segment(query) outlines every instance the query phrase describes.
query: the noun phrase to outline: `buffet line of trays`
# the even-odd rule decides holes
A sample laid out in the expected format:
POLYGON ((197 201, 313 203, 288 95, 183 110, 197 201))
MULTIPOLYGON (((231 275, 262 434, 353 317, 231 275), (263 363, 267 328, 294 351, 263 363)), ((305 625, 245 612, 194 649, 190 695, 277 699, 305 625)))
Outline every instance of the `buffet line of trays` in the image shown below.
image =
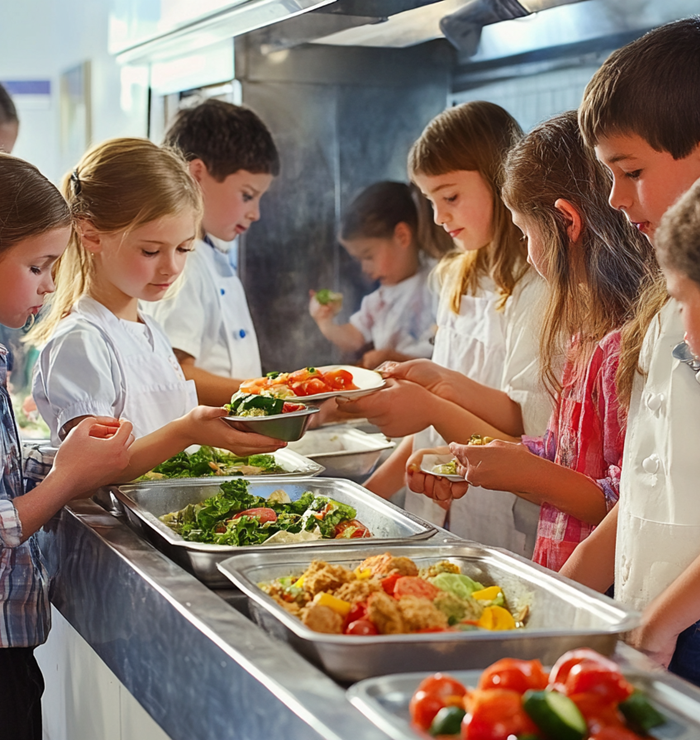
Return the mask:
MULTIPOLYGON (((211 588, 237 588, 247 597, 250 617, 264 630, 292 647, 336 681, 348 686, 348 699, 390 737, 405 740, 431 736, 428 729, 417 727, 408 707, 421 684, 432 672, 446 672, 469 688, 477 686, 481 671, 500 659, 537 660, 550 667, 567 651, 588 647, 605 656, 612 655, 621 636, 639 624, 639 614, 606 597, 506 551, 452 538, 419 518, 374 495, 352 480, 314 475, 342 472, 361 478, 390 444, 384 437, 340 428, 320 431, 319 442, 335 434, 329 454, 313 455, 313 433, 306 434, 308 458, 288 449, 275 453, 285 473, 250 476, 225 476, 144 480, 103 490, 97 495, 98 502, 123 516, 135 531, 211 588), (415 625, 430 624, 431 613, 403 612, 413 629, 388 628, 396 618, 392 587, 414 596, 453 600, 458 629, 415 629, 415 625), (366 610, 349 613, 343 596, 356 589, 369 593, 374 622, 386 621, 382 631, 364 629, 342 633, 300 618, 300 607, 326 606, 316 612, 362 625, 368 618, 366 610), (249 513, 284 529, 283 522, 300 523, 307 540, 289 542, 285 531, 258 543, 249 513), (228 519, 225 526, 216 523, 217 510, 231 505, 231 495, 257 505, 228 519), (330 585, 312 601, 304 593, 304 579, 325 579, 330 585), (200 541, 194 535, 211 518, 213 530, 200 541), (484 628, 488 620, 511 619, 505 628, 484 628), (467 602, 480 604, 478 613, 464 615, 467 602), (242 544, 229 544, 238 534, 242 544), (459 598, 465 583, 469 594, 459 598)), ((660 740, 700 738, 700 691, 665 672, 625 671, 626 678, 664 718, 647 735, 660 740)), ((569 729, 547 734, 522 734, 522 738, 585 738, 588 734, 569 729)), ((401 602, 412 607, 426 599, 401 602)))

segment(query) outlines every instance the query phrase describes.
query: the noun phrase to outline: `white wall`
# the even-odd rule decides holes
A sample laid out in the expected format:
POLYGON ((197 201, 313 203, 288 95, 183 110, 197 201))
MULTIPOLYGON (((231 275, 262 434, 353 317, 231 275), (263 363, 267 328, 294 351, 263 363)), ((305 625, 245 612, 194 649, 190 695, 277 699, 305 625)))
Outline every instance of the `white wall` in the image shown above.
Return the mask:
MULTIPOLYGON (((110 0, 8 0, 2 2, 0 13, 0 80, 49 79, 52 85, 50 107, 43 109, 23 105, 22 95, 16 97, 21 121, 19 138, 13 153, 35 163, 51 180, 58 181, 65 170, 75 164, 62 159, 60 147, 59 80, 61 73, 87 60, 92 61, 92 103, 93 141, 98 142, 106 138, 125 135, 146 136, 146 85, 142 84, 122 86, 122 77, 137 78, 139 71, 128 68, 124 73, 106 50, 110 0)), ((141 75, 142 83, 147 82, 144 70, 141 75)))

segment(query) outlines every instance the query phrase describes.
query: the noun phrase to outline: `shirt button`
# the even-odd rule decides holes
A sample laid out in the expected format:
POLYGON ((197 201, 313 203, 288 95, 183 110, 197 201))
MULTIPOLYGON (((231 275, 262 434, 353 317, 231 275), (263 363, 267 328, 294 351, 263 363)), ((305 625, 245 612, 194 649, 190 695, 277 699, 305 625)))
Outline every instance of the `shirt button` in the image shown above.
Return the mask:
POLYGON ((664 394, 654 394, 652 393, 648 395, 646 403, 648 408, 653 412, 658 411, 661 407, 665 399, 664 394))
POLYGON ((246 337, 247 334, 245 330, 244 329, 240 329, 238 333, 240 338, 242 339, 246 337))
POLYGON ((220 291, 220 293, 222 296, 225 295, 225 289, 221 288, 220 291))
POLYGON ((654 474, 658 472, 660 465, 659 457, 655 454, 654 454, 644 459, 642 463, 642 466, 645 472, 650 474, 654 474))

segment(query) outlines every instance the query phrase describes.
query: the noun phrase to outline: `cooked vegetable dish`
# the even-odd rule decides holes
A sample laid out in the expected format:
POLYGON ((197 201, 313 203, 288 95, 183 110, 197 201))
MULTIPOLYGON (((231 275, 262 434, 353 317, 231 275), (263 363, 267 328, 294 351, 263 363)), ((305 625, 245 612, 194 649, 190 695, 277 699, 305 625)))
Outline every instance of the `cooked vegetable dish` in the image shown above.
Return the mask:
POLYGON ((341 390, 357 390, 352 374, 343 368, 337 368, 325 371, 312 367, 308 367, 291 373, 270 372, 264 377, 245 381, 241 384, 239 392, 251 394, 262 394, 279 398, 301 397, 341 390))
POLYGON ((507 658, 498 661, 482 672, 477 688, 466 687, 449 675, 437 673, 423 680, 412 697, 409 707, 412 723, 418 729, 437 737, 454 736, 463 740, 507 740, 514 738, 533 740, 633 740, 649 736, 649 731, 666 723, 666 719, 643 694, 627 681, 616 663, 588 648, 581 648, 564 653, 548 674, 538 660, 527 661, 507 658))
POLYGON ((342 304, 343 297, 342 293, 336 292, 329 289, 320 289, 315 293, 315 297, 318 303, 322 305, 326 305, 330 303, 338 303, 342 304))
POLYGON ((222 483, 217 494, 197 504, 190 504, 181 510, 161 516, 160 520, 188 541, 234 546, 269 544, 284 544, 319 539, 370 537, 371 533, 363 524, 355 519, 356 511, 353 507, 310 492, 304 492, 298 500, 292 502, 284 490, 275 491, 266 499, 249 493, 247 480, 235 480, 222 483))
POLYGON ((450 462, 446 463, 437 464, 432 467, 431 472, 440 475, 457 475, 458 473, 457 468, 458 462, 456 459, 452 459, 450 462))
POLYGON ((259 454, 246 457, 241 457, 221 449, 203 446, 195 452, 191 453, 184 451, 170 458, 139 478, 140 481, 212 476, 251 475, 271 474, 288 472, 278 463, 272 454, 259 454))
POLYGON ((522 627, 528 612, 527 606, 515 614, 508 606, 502 589, 496 585, 487 587, 460 573, 460 567, 445 560, 420 571, 412 559, 385 554, 367 558, 354 570, 315 559, 303 574, 284 577, 259 585, 272 598, 311 629, 318 632, 352 635, 400 634, 411 633, 477 630, 508 630, 522 627))
POLYGON ((307 407, 302 404, 286 402, 283 398, 274 396, 267 392, 260 394, 246 393, 239 390, 232 397, 230 403, 223 406, 231 416, 244 417, 259 417, 276 415, 303 410, 307 407))

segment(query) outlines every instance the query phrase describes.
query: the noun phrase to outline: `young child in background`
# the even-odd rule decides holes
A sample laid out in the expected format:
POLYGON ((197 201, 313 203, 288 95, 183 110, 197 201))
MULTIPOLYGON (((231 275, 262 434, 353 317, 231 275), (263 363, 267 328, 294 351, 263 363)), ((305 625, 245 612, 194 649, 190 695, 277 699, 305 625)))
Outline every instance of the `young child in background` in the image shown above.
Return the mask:
MULTIPOLYGON (((543 282, 526 265, 526 246, 501 199, 502 169, 507 150, 523 135, 517 123, 505 110, 489 102, 473 102, 445 110, 430 123, 410 151, 408 165, 410 176, 432 203, 435 221, 453 238, 457 249, 437 267, 442 284, 433 361, 415 360, 394 367, 387 388, 341 407, 366 416, 391 436, 409 435, 365 485, 380 496, 389 497, 403 485, 406 463, 414 449, 431 448, 449 441, 467 441, 473 433, 509 438, 544 432, 552 407, 540 384, 536 365, 537 305, 543 282)), ((529 556, 534 546, 539 508, 506 492, 485 491, 474 486, 463 500, 452 502, 448 527, 457 534, 529 556)), ((446 510, 426 497, 408 492, 405 507, 438 524, 445 523, 446 510)))
POLYGON ((242 284, 231 261, 231 242, 246 231, 260 216, 260 200, 279 171, 279 156, 270 133, 258 116, 249 109, 213 99, 180 112, 165 138, 165 144, 178 149, 188 161, 190 172, 200 186, 203 202, 203 217, 193 253, 188 261, 179 290, 157 304, 146 307, 163 327, 187 378, 195 381, 200 402, 212 405, 226 404, 242 380, 262 375, 257 338, 242 284))
POLYGON ((643 285, 655 266, 653 252, 647 241, 607 201, 607 174, 583 142, 574 111, 555 117, 535 128, 508 155, 503 196, 517 225, 527 237, 529 260, 548 283, 548 300, 543 316, 539 361, 543 380, 555 398, 555 409, 544 437, 523 437, 521 443, 495 441, 483 447, 451 445, 467 481, 488 488, 504 489, 542 505, 533 561, 558 572, 578 544, 587 537, 617 501, 626 420, 618 404, 615 380, 619 360, 620 328, 636 304, 643 285), (556 369, 564 361, 562 375, 556 369))
POLYGON ((33 395, 42 416, 50 427, 52 442, 57 446, 67 431, 86 415, 108 415, 128 418, 134 425, 135 442, 128 474, 134 478, 193 443, 229 448, 242 455, 277 449, 284 444, 263 436, 235 431, 220 419, 228 413, 222 408, 197 407, 193 380, 186 380, 166 338, 157 323, 139 312, 138 301, 160 301, 181 272, 197 234, 201 209, 199 188, 188 172, 184 161, 175 153, 140 139, 113 139, 89 150, 63 185, 76 225, 69 245, 56 271, 57 289, 46 317, 34 328, 32 339, 47 342, 41 351, 34 374, 33 395))
MULTIPOLYGON (((34 535, 66 502, 92 493, 97 488, 119 478, 129 461, 129 446, 132 441, 131 424, 113 419, 89 417, 76 426, 66 438, 47 477, 31 493, 24 492, 19 438, 6 382, 6 349, 0 345, 0 699, 1 735, 12 740, 42 740, 41 701, 44 680, 34 657, 34 648, 45 642, 50 626, 48 579, 34 535)), ((38 312, 46 295, 55 290, 51 271, 66 247, 71 231, 71 214, 59 192, 35 167, 19 159, 0 153, 0 323, 10 327, 21 327, 38 312)))
MULTIPOLYGON (((673 348, 683 340, 683 318, 689 320, 695 308, 681 288, 670 271, 669 285, 682 301, 683 317, 677 301, 669 301, 662 282, 654 282, 624 333, 619 392, 630 399, 619 504, 572 557, 565 574, 603 592, 615 581, 615 599, 643 612, 643 624, 627 640, 685 678, 700 685, 699 641, 697 600, 700 578, 698 562, 700 525, 697 502, 698 459, 696 442, 700 436, 700 396, 695 367, 673 357, 673 348)), ((579 114, 585 138, 612 174, 611 204, 625 213, 655 246, 662 215, 700 176, 700 22, 697 17, 662 26, 611 55, 588 84, 579 114)), ((693 277, 691 262, 698 256, 686 239, 696 227, 685 228, 677 220, 685 212, 692 224, 692 195, 658 234, 664 244, 659 255, 666 268, 693 277)))
POLYGON ((432 356, 437 302, 429 284, 429 275, 438 257, 452 249, 453 245, 447 234, 426 218, 427 205, 419 201, 423 197, 403 183, 386 181, 373 184, 361 192, 352 202, 341 220, 339 241, 353 258, 360 262, 363 271, 371 280, 380 282, 380 287, 363 299, 359 310, 351 316, 348 323, 337 325, 332 318, 341 310, 341 301, 319 302, 312 290, 309 311, 324 336, 344 352, 356 353, 369 344, 374 345, 362 355, 361 364, 371 369, 388 360, 398 361, 432 356))

